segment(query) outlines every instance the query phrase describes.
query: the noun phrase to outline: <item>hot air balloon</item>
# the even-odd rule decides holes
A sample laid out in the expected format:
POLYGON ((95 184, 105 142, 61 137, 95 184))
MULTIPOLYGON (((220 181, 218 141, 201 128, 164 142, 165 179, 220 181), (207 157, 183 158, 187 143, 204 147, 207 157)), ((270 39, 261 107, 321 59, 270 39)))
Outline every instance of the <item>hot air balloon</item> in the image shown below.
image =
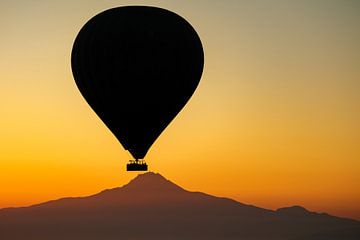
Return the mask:
POLYGON ((156 7, 140 6, 124 6, 110 9, 100 13, 89 20, 82 28, 75 39, 72 50, 71 61, 72 70, 75 81, 81 93, 87 102, 95 112, 116 137, 125 149, 129 151, 134 159, 127 164, 127 170, 147 170, 147 165, 143 159, 154 142, 167 126, 185 105, 193 94, 201 78, 204 62, 204 55, 200 38, 194 29, 185 19, 170 11, 156 7))

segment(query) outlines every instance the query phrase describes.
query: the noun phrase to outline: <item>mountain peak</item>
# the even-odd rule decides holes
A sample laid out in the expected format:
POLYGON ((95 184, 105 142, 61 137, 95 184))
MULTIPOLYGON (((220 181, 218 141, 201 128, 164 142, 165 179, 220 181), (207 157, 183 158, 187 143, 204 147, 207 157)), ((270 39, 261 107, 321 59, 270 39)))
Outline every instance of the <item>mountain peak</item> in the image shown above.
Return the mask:
POLYGON ((275 211, 282 214, 291 215, 307 215, 312 213, 303 207, 295 205, 295 206, 280 208, 275 211))
POLYGON ((148 173, 140 174, 123 187, 126 189, 132 189, 138 191, 152 191, 181 190, 185 190, 180 187, 167 179, 160 174, 159 173, 151 172, 146 172, 148 173))
POLYGON ((146 179, 156 179, 160 181, 163 180, 167 181, 167 179, 161 175, 161 174, 149 171, 150 172, 148 172, 141 174, 137 175, 132 181, 136 180, 137 179, 143 180, 146 179))

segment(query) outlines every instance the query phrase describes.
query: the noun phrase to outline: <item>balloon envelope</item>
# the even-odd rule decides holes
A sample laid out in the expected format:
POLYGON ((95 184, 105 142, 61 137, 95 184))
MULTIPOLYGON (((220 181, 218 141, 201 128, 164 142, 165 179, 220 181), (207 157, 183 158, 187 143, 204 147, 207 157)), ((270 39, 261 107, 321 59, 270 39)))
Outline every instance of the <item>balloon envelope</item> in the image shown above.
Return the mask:
POLYGON ((80 91, 88 103, 122 144, 124 148, 130 152, 135 159, 143 159, 155 140, 183 107, 192 95, 196 88, 202 75, 204 60, 202 44, 197 34, 190 24, 180 16, 165 9, 141 6, 130 6, 110 9, 97 15, 88 21, 79 32, 73 45, 71 62, 74 78, 80 91))

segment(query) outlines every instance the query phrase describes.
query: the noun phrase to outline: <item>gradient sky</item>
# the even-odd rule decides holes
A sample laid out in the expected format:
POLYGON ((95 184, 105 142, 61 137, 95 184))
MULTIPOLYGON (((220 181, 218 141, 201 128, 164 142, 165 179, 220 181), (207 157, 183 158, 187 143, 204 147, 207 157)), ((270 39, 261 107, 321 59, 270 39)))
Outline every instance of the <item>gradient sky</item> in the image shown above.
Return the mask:
POLYGON ((360 10, 360 1, 305 0, 247 1, 112 1, 84 0, 32 1, 0 0, 0 206, 22 206, 67 196, 83 196, 127 183, 136 174, 125 172, 125 164, 131 157, 86 103, 76 86, 71 74, 70 57, 73 41, 83 24, 94 15, 111 7, 127 5, 149 5, 163 7, 178 13, 190 22, 200 35, 205 49, 205 70, 200 85, 187 105, 153 145, 146 158, 151 171, 158 172, 187 189, 206 192, 213 195, 230 197, 242 202, 273 209, 291 205, 301 205, 311 210, 360 219, 360 10))

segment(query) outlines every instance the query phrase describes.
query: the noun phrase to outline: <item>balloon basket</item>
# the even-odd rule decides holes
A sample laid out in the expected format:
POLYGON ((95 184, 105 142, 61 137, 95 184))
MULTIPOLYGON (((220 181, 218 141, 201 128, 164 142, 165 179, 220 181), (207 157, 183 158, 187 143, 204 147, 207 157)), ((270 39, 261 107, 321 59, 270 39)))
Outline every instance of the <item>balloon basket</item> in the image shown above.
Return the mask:
POLYGON ((148 169, 148 164, 147 166, 146 162, 138 160, 130 160, 126 167, 126 170, 129 171, 147 171, 148 169))

